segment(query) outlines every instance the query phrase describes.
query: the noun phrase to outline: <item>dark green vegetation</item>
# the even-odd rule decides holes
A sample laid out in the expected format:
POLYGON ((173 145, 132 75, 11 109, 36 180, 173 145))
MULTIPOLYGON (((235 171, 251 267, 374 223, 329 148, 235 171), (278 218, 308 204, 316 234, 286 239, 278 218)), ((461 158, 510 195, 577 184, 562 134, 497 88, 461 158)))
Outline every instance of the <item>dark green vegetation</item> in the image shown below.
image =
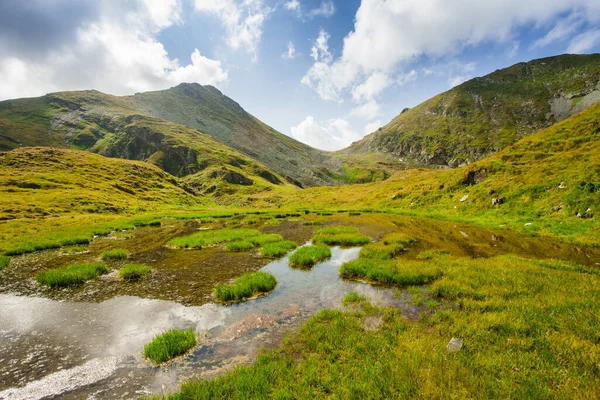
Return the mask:
POLYGON ((342 303, 346 306, 360 303, 366 300, 366 297, 363 295, 353 291, 345 295, 343 299, 342 298, 342 303))
POLYGON ((0 255, 0 270, 4 269, 5 267, 9 265, 10 261, 10 257, 6 256, 4 256, 0 255))
POLYGON ((129 281, 133 281, 138 280, 152 273, 152 271, 150 267, 144 264, 132 263, 133 264, 128 264, 123 267, 119 270, 119 277, 124 280, 129 281))
POLYGON ((472 79, 413 108, 404 111, 385 126, 340 152, 350 154, 386 153, 413 162, 431 165, 449 165, 455 167, 467 162, 472 162, 512 144, 519 139, 582 111, 600 100, 600 92, 597 85, 600 80, 600 54, 586 55, 565 55, 536 60, 496 71, 484 77, 472 79))
POLYGON ((281 240, 281 241, 266 243, 260 251, 260 254, 265 257, 272 258, 277 258, 285 256, 289 252, 297 247, 296 243, 292 241, 288 240, 281 240))
POLYGON ((87 281, 95 278, 100 275, 108 272, 109 270, 105 264, 101 262, 95 262, 97 263, 78 264, 74 264, 61 268, 53 269, 39 273, 36 277, 37 282, 41 285, 45 285, 53 288, 80 285, 87 281))
POLYGON ((291 266, 295 267, 306 268, 310 268, 319 262, 331 257, 331 252, 330 248, 326 245, 317 245, 313 246, 306 246, 300 248, 290 256, 289 262, 291 266))
POLYGON ((260 272, 251 273, 243 275, 235 280, 232 284, 224 284, 216 286, 214 292, 215 298, 220 301, 225 303, 242 301, 250 298, 270 292, 275 288, 277 281, 273 275, 265 272, 259 271, 260 272))
POLYGON ((144 346, 144 356, 156 364, 163 363, 185 353, 196 345, 196 337, 192 329, 186 330, 170 330, 158 335, 149 343, 144 346))
POLYGON ((404 260, 399 261, 393 260, 384 261, 376 259, 364 258, 360 258, 357 260, 345 263, 340 268, 340 276, 347 279, 367 280, 374 283, 390 285, 407 286, 423 285, 434 281, 442 276, 442 270, 434 265, 429 265, 419 262, 404 260))
POLYGON ((253 398, 447 398, 454 393, 466 398, 595 398, 598 388, 598 362, 600 358, 596 338, 600 323, 594 314, 600 294, 600 275, 572 271, 572 265, 564 262, 535 261, 509 256, 501 256, 488 259, 444 258, 423 266, 443 269, 443 277, 424 292, 430 305, 419 321, 412 322, 404 318, 398 310, 373 307, 353 311, 323 310, 315 315, 279 348, 263 353, 251 367, 242 367, 212 381, 185 383, 173 399, 253 398), (445 346, 453 336, 464 340, 464 348, 455 354, 448 353, 445 346), (380 317, 382 324, 370 330, 368 319, 380 317))
POLYGON ((129 254, 128 251, 120 248, 116 248, 116 249, 107 250, 101 254, 101 258, 106 261, 113 260, 122 260, 127 258, 129 254))
POLYGON ((357 228, 344 226, 340 227, 332 227, 319 229, 313 237, 313 243, 319 244, 349 246, 357 246, 366 244, 371 242, 371 239, 367 236, 359 232, 357 228))

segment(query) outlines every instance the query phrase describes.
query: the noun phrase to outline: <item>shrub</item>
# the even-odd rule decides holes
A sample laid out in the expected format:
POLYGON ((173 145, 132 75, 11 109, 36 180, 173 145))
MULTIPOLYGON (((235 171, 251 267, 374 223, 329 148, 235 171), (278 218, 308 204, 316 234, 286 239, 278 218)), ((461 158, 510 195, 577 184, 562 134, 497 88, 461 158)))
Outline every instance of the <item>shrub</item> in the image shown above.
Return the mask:
POLYGON ((261 255, 265 257, 274 258, 282 257, 297 247, 296 243, 288 240, 281 241, 272 243, 268 243, 263 246, 260 252, 261 255))
POLYGON ((238 241, 236 241, 230 242, 226 244, 226 249, 227 251, 240 252, 252 250, 255 246, 254 244, 248 241, 242 240, 238 241))
POLYGON ((191 328, 187 330, 170 330, 158 335, 149 343, 145 345, 144 350, 145 357, 155 363, 158 364, 168 361, 180 355, 185 353, 196 345, 196 337, 191 328))
POLYGON ((297 267, 309 268, 321 261, 331 257, 331 251, 329 247, 325 245, 318 245, 314 246, 308 246, 299 248, 290 258, 290 265, 297 267))
POLYGON ((132 281, 140 279, 146 275, 151 274, 152 271, 151 268, 144 264, 133 263, 123 266, 119 271, 119 276, 123 279, 128 281, 132 281))
POLYGON ((64 287, 83 284, 85 282, 109 271, 109 270, 105 264, 101 262, 95 262, 97 263, 77 264, 73 264, 62 268, 52 269, 38 274, 36 277, 37 282, 41 285, 45 285, 53 288, 58 287, 64 287))
POLYGON ((224 284, 216 286, 214 290, 214 294, 217 299, 223 302, 233 302, 245 300, 259 294, 270 292, 274 289, 277 283, 276 278, 270 273, 260 271, 253 273, 245 274, 238 278, 231 284, 224 284))
POLYGON ((120 248, 116 248, 118 249, 114 249, 108 250, 106 251, 101 254, 101 259, 106 261, 109 260, 122 260, 127 258, 129 254, 128 251, 120 248))

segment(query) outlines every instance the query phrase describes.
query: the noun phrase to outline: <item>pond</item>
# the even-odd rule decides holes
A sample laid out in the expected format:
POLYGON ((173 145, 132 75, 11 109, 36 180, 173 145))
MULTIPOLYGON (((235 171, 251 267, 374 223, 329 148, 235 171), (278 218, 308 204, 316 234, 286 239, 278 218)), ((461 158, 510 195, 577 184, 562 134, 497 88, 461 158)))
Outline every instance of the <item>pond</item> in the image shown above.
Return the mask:
MULTIPOLYGON (((398 307, 407 318, 417 318, 420 311, 402 291, 399 296, 390 289, 341 280, 338 275, 340 264, 357 258, 360 248, 332 248, 332 258, 308 270, 290 269, 287 257, 271 262, 260 257, 256 252, 228 253, 219 248, 196 250, 174 250, 164 246, 171 238, 209 227, 224 227, 225 221, 206 226, 195 221, 168 221, 159 228, 143 228, 94 240, 86 254, 67 255, 57 251, 48 251, 17 257, 0 275, 0 399, 36 399, 57 396, 64 398, 136 398, 140 395, 175 391, 182 380, 212 378, 238 365, 251 363, 260 349, 278 346, 286 333, 295 330, 313 314, 323 308, 342 307, 341 298, 350 291, 363 292, 371 302, 398 307), (120 247, 130 250, 132 261, 148 263, 154 270, 153 276, 141 282, 130 284, 120 281, 113 272, 75 289, 50 290, 38 287, 34 278, 36 272, 70 263, 96 259, 103 250, 120 247), (267 296, 230 306, 218 305, 212 302, 211 291, 216 284, 235 278, 244 272, 259 269, 272 273, 278 280, 277 288, 267 296), (143 346, 157 334, 172 328, 192 328, 201 335, 200 344, 188 355, 164 367, 152 367, 142 356, 143 346)), ((413 258, 422 251, 433 249, 446 250, 456 256, 487 257, 505 252, 539 258, 549 257, 572 260, 581 264, 594 265, 600 260, 600 250, 575 246, 540 238, 524 238, 505 231, 494 232, 470 226, 424 219, 378 215, 353 216, 337 215, 323 219, 324 225, 353 225, 376 240, 391 232, 406 232, 418 241, 400 257, 413 258)), ((284 221, 277 225, 258 224, 257 228, 264 232, 277 233, 300 244, 307 243, 313 232, 298 221, 284 221)))

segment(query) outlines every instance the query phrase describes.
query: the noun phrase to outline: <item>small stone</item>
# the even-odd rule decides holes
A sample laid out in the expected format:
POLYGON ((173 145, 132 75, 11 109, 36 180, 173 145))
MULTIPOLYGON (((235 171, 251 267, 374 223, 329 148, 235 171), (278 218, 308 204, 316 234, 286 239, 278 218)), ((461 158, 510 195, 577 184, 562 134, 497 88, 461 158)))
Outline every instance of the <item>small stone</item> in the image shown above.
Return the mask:
POLYGON ((463 345, 464 344, 462 340, 456 338, 452 338, 448 344, 447 344, 446 348, 448 352, 453 353, 457 352, 462 349, 463 345))
POLYGON ((576 216, 579 218, 582 218, 582 214, 578 212, 576 216))
POLYGON ((530 226, 534 224, 531 223, 527 223, 523 226, 530 226))
POLYGON ((462 202, 466 201, 469 197, 468 195, 464 195, 460 200, 460 202, 462 202))
POLYGON ((561 182, 559 186, 558 187, 559 189, 563 189, 567 187, 565 185, 564 187, 564 182, 561 182))
POLYGON ((468 234, 462 231, 460 231, 461 235, 466 238, 468 238, 468 234))

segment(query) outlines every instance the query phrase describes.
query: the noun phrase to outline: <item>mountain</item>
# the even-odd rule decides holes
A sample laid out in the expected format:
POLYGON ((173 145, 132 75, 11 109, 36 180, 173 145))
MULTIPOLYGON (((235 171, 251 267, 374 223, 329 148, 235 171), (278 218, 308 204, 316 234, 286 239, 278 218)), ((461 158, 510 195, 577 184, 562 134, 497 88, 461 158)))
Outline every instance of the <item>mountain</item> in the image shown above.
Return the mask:
POLYGON ((359 154, 378 153, 388 154, 408 162, 455 167, 472 162, 502 149, 518 140, 579 112, 600 100, 600 54, 585 55, 564 55, 536 60, 526 63, 519 63, 508 68, 496 71, 483 77, 470 80, 411 109, 406 109, 385 126, 340 152, 340 154, 359 154))
POLYGON ((287 200, 287 204, 324 208, 344 208, 395 209, 401 212, 421 214, 481 223, 487 226, 507 226, 530 233, 560 235, 582 242, 594 243, 600 236, 596 219, 600 203, 600 102, 582 112, 535 134, 527 137, 499 152, 469 165, 454 169, 414 169, 398 172, 386 181, 359 185, 347 185, 340 187, 334 192, 325 188, 309 188, 287 200))
POLYGON ((247 180, 237 177, 247 183, 258 176, 276 186, 287 182, 298 186, 331 185, 343 181, 343 162, 329 153, 314 149, 276 131, 249 114, 238 104, 213 87, 196 84, 181 84, 171 89, 120 97, 108 95, 97 91, 59 92, 36 98, 11 100, 0 102, 0 150, 8 150, 23 146, 48 146, 87 149, 107 156, 148 161, 176 176, 187 176, 211 168, 211 175, 217 167, 217 174, 227 175, 232 171, 246 176, 247 180))
POLYGON ((204 86, 194 83, 184 83, 167 90, 137 94, 130 99, 146 114, 177 123, 202 131, 234 149, 262 163, 300 186, 329 185, 339 183, 341 179, 336 174, 342 166, 341 161, 326 152, 318 150, 297 141, 271 128, 247 112, 237 103, 212 86, 204 86))
POLYGON ((136 102, 128 97, 111 96, 95 91, 53 93, 39 98, 11 100, 0 102, 0 151, 29 146, 45 146, 86 150, 109 157, 146 161, 177 177, 181 177, 198 193, 217 198, 220 203, 229 203, 233 200, 224 198, 236 194, 236 200, 241 206, 254 200, 251 196, 283 192, 294 190, 295 186, 286 181, 285 177, 272 171, 261 163, 242 154, 198 130, 141 113, 136 102))

